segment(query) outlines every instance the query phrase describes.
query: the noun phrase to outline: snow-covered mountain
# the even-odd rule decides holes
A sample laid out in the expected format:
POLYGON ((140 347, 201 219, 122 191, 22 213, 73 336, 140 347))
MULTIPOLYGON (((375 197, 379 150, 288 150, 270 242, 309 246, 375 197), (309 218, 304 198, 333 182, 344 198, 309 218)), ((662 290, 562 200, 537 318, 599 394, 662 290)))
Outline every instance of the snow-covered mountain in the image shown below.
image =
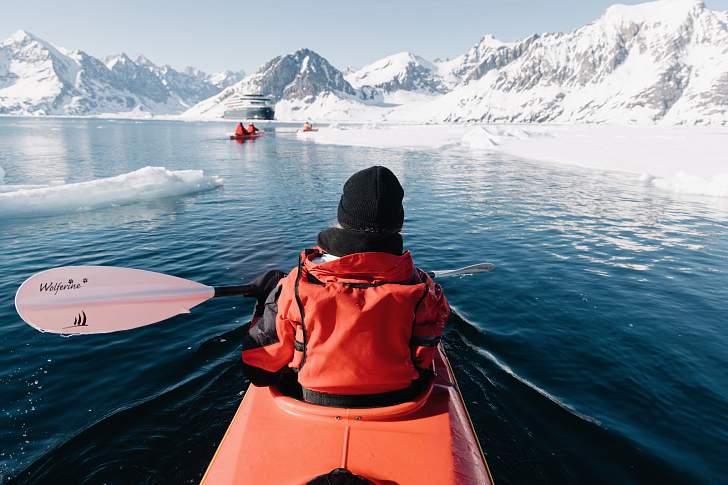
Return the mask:
POLYGON ((236 95, 251 93, 267 95, 278 102, 287 102, 296 106, 293 111, 305 110, 307 106, 319 105, 322 99, 337 103, 342 99, 353 103, 360 94, 345 79, 343 73, 334 67, 324 58, 310 49, 301 49, 293 53, 277 57, 269 61, 255 72, 216 95, 197 104, 184 114, 189 117, 220 117, 224 113, 226 102, 236 95))
POLYGON ((728 124, 728 13, 708 9, 702 0, 659 0, 643 4, 612 6, 595 22, 571 32, 534 35, 515 42, 501 42, 488 34, 464 54, 451 60, 431 62, 411 53, 402 53, 384 58, 356 71, 348 72, 345 79, 319 55, 310 67, 304 59, 313 59, 312 52, 305 50, 272 60, 256 73, 187 112, 191 116, 221 116, 225 99, 237 92, 261 92, 279 99, 278 118, 300 119, 307 116, 335 120, 355 119, 418 122, 538 122, 712 124, 728 124), (321 72, 311 67, 321 65, 328 69, 321 72))
POLYGON ((189 66, 184 68, 182 73, 193 77, 199 80, 216 87, 220 91, 229 86, 238 82, 246 76, 244 70, 236 71, 227 70, 210 74, 209 74, 194 67, 189 66))
POLYGON ((79 50, 71 52, 58 48, 26 31, 20 31, 0 43, 0 114, 39 115, 49 114, 78 115, 130 112, 152 114, 167 114, 180 113, 195 103, 212 95, 220 90, 225 78, 215 79, 200 71, 180 72, 168 66, 159 66, 141 56, 134 60, 123 54, 109 57, 103 62, 79 50))
POLYGON ((398 53, 344 74, 315 52, 304 49, 272 59, 250 76, 228 72, 210 76, 191 67, 181 72, 140 57, 134 60, 123 54, 100 61, 80 51, 67 52, 22 31, 0 44, 0 113, 25 114, 84 114, 131 111, 177 113, 192 105, 183 115, 190 118, 221 118, 227 102, 236 94, 259 93, 275 98, 277 119, 314 119, 425 122, 508 122, 728 124, 728 12, 710 10, 702 0, 660 0, 642 4, 611 6, 597 21, 570 32, 533 35, 519 41, 502 42, 487 34, 467 52, 451 60, 431 62, 411 53, 398 53))
POLYGON ((203 72, 189 67, 184 71, 188 73, 193 70, 203 75, 202 79, 221 90, 240 81, 246 76, 244 70, 236 71, 227 70, 210 74, 206 74, 203 72))
POLYGON ((346 79, 354 88, 361 88, 367 86, 389 93, 397 91, 407 91, 433 93, 442 93, 447 90, 444 82, 441 77, 437 66, 421 57, 408 52, 402 52, 384 58, 346 75, 346 79))
POLYGON ((633 6, 613 5, 596 21, 573 32, 545 34, 506 44, 487 37, 463 56, 440 66, 455 86, 451 92, 424 106, 402 110, 393 116, 429 121, 539 122, 696 123, 728 123, 728 13, 709 10, 701 0, 662 0, 633 6))
POLYGON ((439 75, 450 89, 458 85, 467 83, 480 78, 490 70, 502 68, 523 53, 523 49, 529 46, 532 41, 539 37, 534 35, 520 42, 507 43, 494 38, 491 34, 487 34, 474 46, 465 53, 452 60, 436 62, 439 75))

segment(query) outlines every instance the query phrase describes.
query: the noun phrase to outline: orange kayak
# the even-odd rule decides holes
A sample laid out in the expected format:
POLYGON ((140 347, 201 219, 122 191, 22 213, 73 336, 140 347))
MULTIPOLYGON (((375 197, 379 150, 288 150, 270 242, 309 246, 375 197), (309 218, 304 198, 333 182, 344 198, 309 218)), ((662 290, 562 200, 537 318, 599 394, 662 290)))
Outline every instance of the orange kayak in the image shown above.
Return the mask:
POLYGON ((345 469, 375 484, 393 484, 484 485, 494 483, 448 361, 441 346, 435 357, 434 369, 436 376, 431 386, 413 401, 388 407, 359 409, 344 409, 313 405, 283 395, 275 389, 250 386, 215 454, 202 480, 202 484, 263 484, 299 485, 337 469, 345 469))
POLYGON ((246 135, 229 135, 229 139, 232 140, 244 140, 255 139, 261 136, 262 136, 262 132, 259 133, 246 135))

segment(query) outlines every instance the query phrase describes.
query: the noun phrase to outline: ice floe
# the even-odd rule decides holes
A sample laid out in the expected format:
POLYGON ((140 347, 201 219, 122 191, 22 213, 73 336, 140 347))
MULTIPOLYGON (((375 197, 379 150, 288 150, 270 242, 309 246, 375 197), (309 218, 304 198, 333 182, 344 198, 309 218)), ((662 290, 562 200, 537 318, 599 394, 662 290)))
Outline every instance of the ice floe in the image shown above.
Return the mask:
POLYGON ((129 173, 77 183, 43 186, 6 186, 0 185, 0 218, 30 217, 77 212, 162 198, 186 195, 210 190, 223 185, 221 177, 205 175, 202 170, 169 170, 164 167, 147 166, 129 173), (1 191, 4 186, 11 190, 1 191))
POLYGON ((308 139, 318 143, 385 148, 433 149, 456 148, 502 153, 523 159, 551 163, 567 164, 600 170, 620 171, 635 174, 635 183, 674 193, 723 197, 728 197, 728 127, 629 127, 605 125, 504 125, 493 124, 467 125, 410 125, 380 124, 374 127, 350 125, 345 128, 324 128, 308 139))

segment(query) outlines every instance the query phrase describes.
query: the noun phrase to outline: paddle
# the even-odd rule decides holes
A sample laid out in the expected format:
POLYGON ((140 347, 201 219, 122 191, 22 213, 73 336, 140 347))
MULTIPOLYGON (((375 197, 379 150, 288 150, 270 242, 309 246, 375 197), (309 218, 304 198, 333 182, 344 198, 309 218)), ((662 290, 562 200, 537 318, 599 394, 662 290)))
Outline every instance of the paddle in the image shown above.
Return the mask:
POLYGON ((216 296, 245 296, 252 295, 253 288, 249 286, 212 287, 188 280, 159 273, 135 269, 103 266, 70 266, 51 269, 35 274, 24 282, 17 291, 15 301, 17 311, 23 320, 40 331, 64 334, 90 334, 122 331, 155 323, 189 311, 198 304, 216 296))
MULTIPOLYGON (((152 324, 180 314, 189 313, 190 309, 214 297, 231 296, 254 296, 254 286, 248 285, 213 287, 174 276, 137 269, 105 266, 70 266, 51 269, 33 275, 22 284, 16 293, 15 304, 17 312, 25 322, 40 331, 67 335, 107 333, 132 329, 152 324)), ((432 278, 491 271, 495 266, 485 263, 454 270, 430 272, 432 278)))
POLYGON ((466 275, 492 271, 495 267, 495 265, 490 263, 479 263, 458 269, 450 270, 433 271, 428 273, 432 278, 437 278, 460 275, 466 275))

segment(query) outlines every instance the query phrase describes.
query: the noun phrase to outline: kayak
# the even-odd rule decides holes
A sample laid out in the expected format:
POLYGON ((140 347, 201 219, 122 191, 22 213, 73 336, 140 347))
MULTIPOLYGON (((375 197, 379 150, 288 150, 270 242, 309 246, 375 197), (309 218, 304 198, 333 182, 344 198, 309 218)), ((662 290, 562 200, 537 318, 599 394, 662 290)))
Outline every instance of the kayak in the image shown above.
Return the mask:
POLYGON ((304 133, 313 132, 317 132, 320 130, 313 128, 311 129, 304 129, 300 130, 304 133))
POLYGON ((393 484, 483 485, 494 483, 449 363, 443 349, 439 345, 434 362, 435 378, 430 386, 413 400, 393 406, 361 409, 343 409, 310 404, 284 395, 273 387, 249 387, 202 480, 202 484, 304 484, 318 477, 317 483, 366 483, 362 481, 340 481, 348 472, 376 485, 393 484))
POLYGON ((245 135, 229 135, 229 139, 232 140, 244 140, 255 139, 261 136, 262 136, 262 132, 258 132, 260 133, 245 135))
POLYGON ((435 378, 431 386, 412 401, 388 407, 361 409, 344 409, 313 405, 283 395, 274 388, 249 387, 202 480, 202 484, 252 484, 256 483, 301 484, 339 469, 344 469, 375 484, 443 484, 486 485, 493 481, 448 360, 440 345, 434 361, 435 378))

